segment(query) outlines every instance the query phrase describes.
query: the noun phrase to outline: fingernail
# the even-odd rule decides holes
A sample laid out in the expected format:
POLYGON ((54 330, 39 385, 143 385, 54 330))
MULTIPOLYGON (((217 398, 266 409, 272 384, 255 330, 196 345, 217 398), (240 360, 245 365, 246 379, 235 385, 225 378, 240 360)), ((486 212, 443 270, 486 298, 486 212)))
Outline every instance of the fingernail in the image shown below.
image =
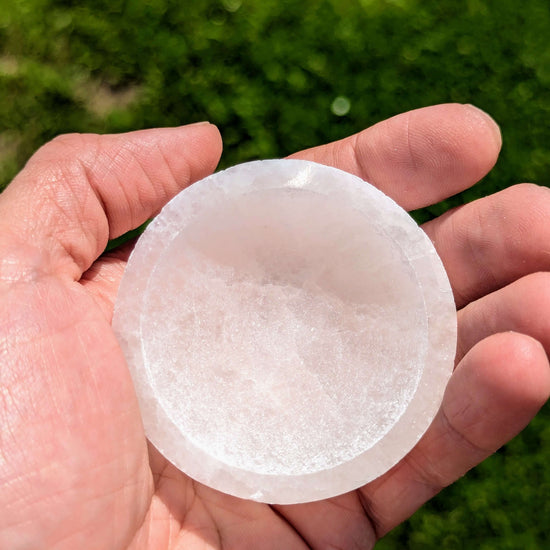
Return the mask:
POLYGON ((495 142, 499 149, 501 148, 502 144, 502 137, 499 125, 496 122, 489 114, 474 105, 470 104, 464 104, 464 106, 473 112, 479 118, 483 119, 484 123, 491 129, 495 142))
POLYGON ((186 126, 203 126, 212 124, 208 121, 198 121, 200 122, 191 123, 186 126))

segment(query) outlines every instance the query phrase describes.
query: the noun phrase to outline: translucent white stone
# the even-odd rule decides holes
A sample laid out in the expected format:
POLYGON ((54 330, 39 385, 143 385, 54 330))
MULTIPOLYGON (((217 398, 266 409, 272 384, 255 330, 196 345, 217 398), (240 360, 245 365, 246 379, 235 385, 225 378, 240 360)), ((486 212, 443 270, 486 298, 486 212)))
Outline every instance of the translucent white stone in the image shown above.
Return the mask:
POLYGON ((296 503, 326 498, 357 488, 387 471, 414 446, 434 418, 452 370, 456 343, 456 313, 450 286, 442 265, 429 239, 404 210, 373 186, 352 175, 333 168, 299 160, 269 160, 242 164, 208 177, 177 195, 143 233, 130 259, 119 290, 113 324, 131 370, 148 438, 171 462, 199 482, 236 496, 272 503, 296 503))

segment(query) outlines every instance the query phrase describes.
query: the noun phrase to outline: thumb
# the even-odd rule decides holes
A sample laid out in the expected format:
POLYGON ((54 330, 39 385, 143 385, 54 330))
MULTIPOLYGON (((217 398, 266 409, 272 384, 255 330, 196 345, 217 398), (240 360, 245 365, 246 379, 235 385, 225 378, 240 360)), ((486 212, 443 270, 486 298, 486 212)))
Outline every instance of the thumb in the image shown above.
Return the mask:
POLYGON ((116 135, 72 134, 59 136, 38 151, 0 197, 0 246, 8 260, 4 265, 16 265, 19 273, 25 273, 27 277, 38 271, 53 273, 77 279, 103 251, 109 238, 114 238, 140 225, 159 210, 178 191, 212 172, 218 163, 222 148, 220 135, 216 127, 206 122, 182 127, 144 130, 116 135))

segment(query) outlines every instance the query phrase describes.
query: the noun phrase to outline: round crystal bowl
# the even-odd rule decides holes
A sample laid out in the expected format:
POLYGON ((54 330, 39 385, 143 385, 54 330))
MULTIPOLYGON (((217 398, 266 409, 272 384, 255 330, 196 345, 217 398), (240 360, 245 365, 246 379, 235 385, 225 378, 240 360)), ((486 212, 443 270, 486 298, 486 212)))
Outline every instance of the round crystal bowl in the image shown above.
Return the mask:
POLYGON ((116 303, 113 325, 133 377, 147 437, 168 460, 197 481, 235 496, 266 502, 286 504, 323 499, 355 489, 389 470, 416 444, 435 416, 453 368, 456 340, 456 311, 448 278, 431 242, 406 212, 376 188, 349 173, 307 161, 269 160, 246 163, 217 173, 192 185, 169 202, 140 238, 128 262, 116 303))

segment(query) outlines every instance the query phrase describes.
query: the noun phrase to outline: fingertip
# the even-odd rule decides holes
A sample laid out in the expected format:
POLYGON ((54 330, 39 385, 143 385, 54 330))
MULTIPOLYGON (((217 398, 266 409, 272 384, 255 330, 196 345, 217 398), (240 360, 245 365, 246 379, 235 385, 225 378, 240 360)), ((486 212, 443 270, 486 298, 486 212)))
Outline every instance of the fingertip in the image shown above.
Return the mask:
POLYGON ((205 138, 216 142, 221 148, 222 144, 222 137, 218 127, 214 124, 208 121, 201 121, 198 122, 180 126, 179 129, 186 129, 191 130, 196 133, 200 133, 204 134, 205 138))
POLYGON ((531 336, 513 331, 494 335, 495 345, 498 349, 498 354, 508 378, 505 384, 513 385, 512 395, 516 395, 519 404, 523 404, 526 411, 532 411, 533 416, 543 406, 550 396, 550 365, 543 344, 531 336))
POLYGON ((467 110, 467 116, 470 120, 472 127, 474 131, 488 132, 494 143, 496 155, 498 155, 502 146, 502 136, 500 127, 497 123, 489 114, 473 104, 465 104, 461 106, 467 110))
POLYGON ((200 161, 197 166, 199 174, 191 176, 193 180, 200 179, 212 173, 216 168, 219 162, 223 148, 223 142, 221 134, 217 126, 207 121, 203 121, 196 123, 180 126, 176 130, 182 134, 181 137, 186 150, 192 148, 200 161))
POLYGON ((500 128, 491 116, 472 104, 445 103, 421 108, 410 112, 414 119, 414 128, 410 129, 411 135, 418 140, 419 145, 423 145, 424 155, 433 145, 432 141, 436 136, 439 141, 440 154, 447 153, 449 159, 454 159, 454 163, 450 162, 447 166, 462 167, 463 173, 454 175, 448 172, 449 180, 456 178, 455 185, 464 186, 468 180, 468 185, 472 185, 486 175, 496 162, 501 148, 502 142, 500 128))
POLYGON ((408 119, 401 116, 393 117, 398 126, 405 123, 406 133, 402 129, 401 134, 407 134, 407 146, 410 150, 411 159, 415 160, 413 172, 409 172, 410 181, 415 190, 410 196, 411 203, 404 201, 407 208, 416 208, 435 203, 470 187, 482 179, 496 165, 502 142, 499 127, 489 115, 473 105, 454 103, 447 103, 420 108, 408 113, 408 119))
POLYGON ((466 368, 475 369, 480 382, 484 387, 504 404, 512 405, 516 403, 521 404, 536 411, 543 405, 550 395, 550 367, 545 350, 541 342, 528 335, 513 331, 507 331, 491 335, 477 343, 466 356, 463 361, 466 368))
POLYGON ((444 401, 444 413, 460 433, 467 433, 469 441, 481 448, 494 451, 520 432, 532 419, 548 399, 550 395, 550 368, 545 351, 541 343, 529 336, 514 332, 504 332, 492 335, 479 342, 470 350, 459 364, 448 386, 444 401))

